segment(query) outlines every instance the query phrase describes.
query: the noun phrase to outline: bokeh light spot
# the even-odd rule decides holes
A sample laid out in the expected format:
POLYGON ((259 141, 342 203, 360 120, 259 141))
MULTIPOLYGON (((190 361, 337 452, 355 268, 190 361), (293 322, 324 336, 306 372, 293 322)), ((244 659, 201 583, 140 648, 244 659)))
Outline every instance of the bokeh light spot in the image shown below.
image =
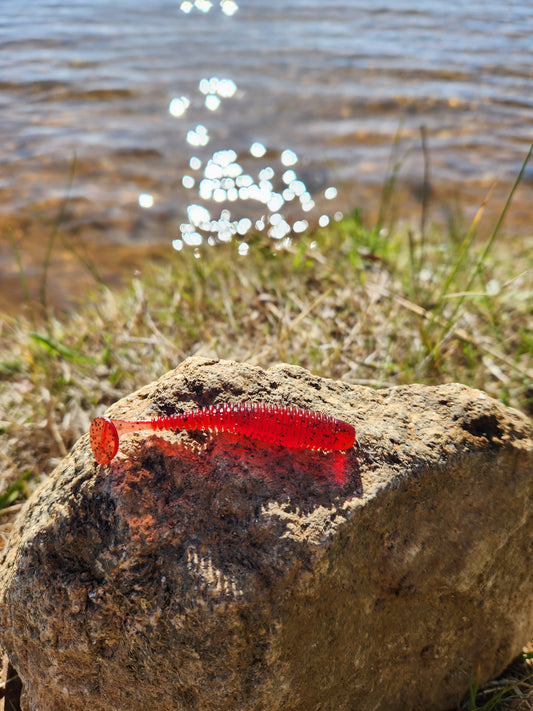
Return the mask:
POLYGON ((178 118, 183 116, 190 104, 190 101, 187 97, 183 96, 181 97, 172 99, 169 106, 169 113, 173 116, 178 118))
POLYGON ((289 149, 287 149, 282 152, 281 157, 281 161, 283 165, 288 166, 295 165, 298 161, 298 157, 295 152, 289 149))
POLYGON ((237 12, 238 8, 237 3, 232 0, 221 0, 220 5, 223 13, 228 16, 231 16, 237 12))
POLYGON ((152 195, 150 194, 145 193, 141 193, 138 197, 138 203, 140 207, 145 208, 147 209, 152 207, 154 203, 154 199, 152 195))
POLYGON ((251 155, 257 158, 264 156, 266 152, 266 148, 262 143, 258 142, 253 142, 250 148, 250 151, 251 155))

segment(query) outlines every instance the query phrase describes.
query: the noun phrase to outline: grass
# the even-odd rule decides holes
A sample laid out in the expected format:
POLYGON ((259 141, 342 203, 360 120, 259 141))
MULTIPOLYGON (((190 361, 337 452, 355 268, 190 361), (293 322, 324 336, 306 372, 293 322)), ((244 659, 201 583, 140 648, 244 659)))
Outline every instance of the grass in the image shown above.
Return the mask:
POLYGON ((480 688, 479 684, 471 681, 468 696, 460 707, 461 711, 525 711, 533 708, 533 668, 531 664, 533 657, 533 651, 528 651, 521 654, 499 678, 487 684, 484 688, 480 688))
MULTIPOLYGON (((259 236, 252 238, 248 255, 242 257, 233 243, 192 251, 170 252, 165 265, 152 265, 123 289, 111 290, 95 276, 93 296, 75 312, 65 316, 51 311, 46 296, 46 270, 43 277, 40 302, 14 317, 0 314, 0 543, 6 538, 12 517, 31 490, 47 475, 88 427, 93 416, 127 393, 155 379, 192 354, 247 361, 265 367, 280 361, 295 363, 321 375, 377 388, 411 382, 437 383, 459 381, 480 389, 533 416, 533 236, 503 238, 501 227, 527 160, 494 228, 484 240, 477 235, 483 220, 483 204, 471 225, 443 227, 431 226, 427 217, 427 196, 422 201, 423 213, 417 227, 387 221, 384 209, 375 225, 367 225, 357 212, 276 251, 259 236)), ((508 708, 508 692, 502 693, 496 706, 486 706, 485 692, 473 687, 466 709, 508 708)), ((48 259, 61 228, 53 224, 48 259)), ((392 199, 393 183, 387 183, 385 205, 392 199)), ((14 245, 14 259, 21 266, 21 256, 14 245)), ((83 259, 86 268, 96 275, 97 270, 83 259)))

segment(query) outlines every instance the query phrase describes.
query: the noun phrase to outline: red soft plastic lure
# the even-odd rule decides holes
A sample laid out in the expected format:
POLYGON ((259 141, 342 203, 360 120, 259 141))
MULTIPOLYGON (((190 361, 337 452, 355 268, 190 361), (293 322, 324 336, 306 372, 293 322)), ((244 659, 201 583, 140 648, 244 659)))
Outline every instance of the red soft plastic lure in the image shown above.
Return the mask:
POLYGON ((142 430, 206 430, 226 432, 242 435, 268 443, 283 445, 288 448, 333 451, 350 449, 355 443, 355 428, 346 422, 318 412, 283 406, 260 403, 234 403, 195 409, 186 413, 140 421, 131 421, 98 417, 93 420, 90 429, 90 441, 95 460, 100 464, 106 464, 114 458, 119 448, 119 435, 142 430))

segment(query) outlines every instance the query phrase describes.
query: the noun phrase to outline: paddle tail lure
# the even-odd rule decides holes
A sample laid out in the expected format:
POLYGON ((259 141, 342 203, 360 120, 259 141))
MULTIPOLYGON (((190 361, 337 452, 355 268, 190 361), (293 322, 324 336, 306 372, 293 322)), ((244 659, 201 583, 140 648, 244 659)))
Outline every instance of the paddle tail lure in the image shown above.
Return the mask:
POLYGON ((94 419, 90 428, 90 441, 95 461, 100 464, 108 464, 115 456, 119 447, 119 436, 125 433, 146 430, 203 430, 225 432, 242 435, 268 443, 281 445, 288 448, 333 451, 350 449, 355 443, 355 428, 346 422, 318 412, 289 407, 259 403, 234 403, 195 409, 189 412, 147 420, 132 421, 99 417, 94 419))

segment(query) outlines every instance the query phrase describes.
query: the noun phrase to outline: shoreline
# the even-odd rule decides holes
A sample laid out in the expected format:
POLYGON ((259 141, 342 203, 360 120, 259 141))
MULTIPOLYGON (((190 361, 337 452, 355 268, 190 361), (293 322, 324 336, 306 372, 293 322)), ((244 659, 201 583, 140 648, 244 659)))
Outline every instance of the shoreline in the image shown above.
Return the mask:
MULTIPOLYGON (((67 312, 80 303, 101 283, 112 288, 123 286, 134 276, 138 276, 149 263, 163 263, 176 253, 171 244, 179 232, 179 223, 174 215, 137 208, 119 211, 119 216, 94 213, 90 203, 67 199, 0 215, 0 314, 15 316, 32 305, 42 305, 43 300, 55 310, 67 312)), ((465 186, 454 184, 433 186, 424 194, 424 185, 399 178, 392 187, 390 202, 386 208, 382 226, 393 229, 406 224, 416 233, 423 228, 450 231, 450 226, 463 235, 486 200, 477 230, 479 239, 488 236, 496 223, 511 188, 510 184, 471 183, 465 186)), ((368 183, 339 187, 339 200, 329 211, 332 215, 336 206, 347 216, 358 210, 365 227, 377 226, 385 187, 368 183)), ((506 252, 512 251, 514 237, 527 238, 531 233, 531 181, 526 178, 517 190, 503 224, 499 242, 506 241, 506 252)), ((293 235, 293 245, 312 239, 317 226, 310 219, 311 227, 301 235, 293 235)), ((276 247, 276 242, 264 234, 265 243, 276 247)), ((208 249, 218 249, 216 244, 208 249)))

